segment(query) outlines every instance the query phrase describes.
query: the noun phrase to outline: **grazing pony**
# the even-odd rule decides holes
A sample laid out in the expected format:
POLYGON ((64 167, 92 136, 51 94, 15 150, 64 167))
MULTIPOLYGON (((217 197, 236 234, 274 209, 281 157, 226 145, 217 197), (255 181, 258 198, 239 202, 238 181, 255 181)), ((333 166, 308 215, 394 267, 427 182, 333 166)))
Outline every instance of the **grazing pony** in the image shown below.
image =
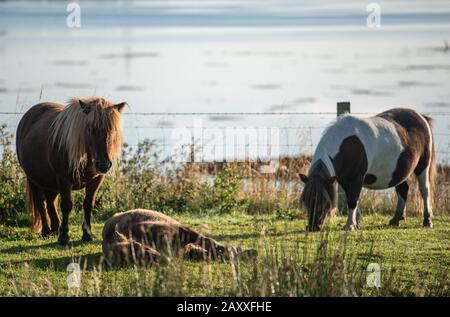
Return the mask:
POLYGON ((91 224, 91 212, 94 206, 96 194, 103 181, 104 176, 120 156, 122 145, 122 136, 121 113, 126 103, 113 104, 103 98, 75 99, 70 100, 67 106, 48 102, 35 105, 26 112, 18 125, 17 132, 16 148, 19 162, 27 176, 27 191, 29 207, 32 217, 32 231, 39 232, 44 237, 58 231, 58 242, 62 245, 67 245, 69 241, 68 229, 69 214, 72 208, 71 191, 86 188, 86 194, 83 205, 84 211, 83 233, 82 241, 92 241, 91 224), (57 213, 57 195, 61 195, 62 222, 57 213))
POLYGON ((346 193, 349 214, 345 229, 352 230, 359 228, 360 212, 357 205, 362 187, 373 189, 383 189, 395 187, 398 198, 396 212, 389 224, 398 227, 400 220, 405 220, 405 207, 409 188, 407 180, 414 173, 418 180, 420 190, 424 205, 423 218, 423 226, 432 228, 431 185, 433 181, 435 163, 434 142, 431 127, 431 119, 411 109, 401 108, 395 108, 371 117, 360 117, 349 114, 341 117, 326 129, 318 144, 312 160, 308 175, 300 174, 301 179, 305 185, 300 199, 308 214, 308 229, 312 231, 320 230, 326 216, 336 205, 337 181, 346 193))
POLYGON ((257 257, 257 252, 253 250, 245 250, 225 246, 210 238, 206 237, 183 225, 174 219, 157 211, 138 209, 115 214, 105 222, 102 235, 103 239, 102 247, 105 256, 111 264, 118 265, 131 263, 144 265, 149 264, 163 257, 176 257, 200 260, 226 260, 233 256, 242 259, 257 257))

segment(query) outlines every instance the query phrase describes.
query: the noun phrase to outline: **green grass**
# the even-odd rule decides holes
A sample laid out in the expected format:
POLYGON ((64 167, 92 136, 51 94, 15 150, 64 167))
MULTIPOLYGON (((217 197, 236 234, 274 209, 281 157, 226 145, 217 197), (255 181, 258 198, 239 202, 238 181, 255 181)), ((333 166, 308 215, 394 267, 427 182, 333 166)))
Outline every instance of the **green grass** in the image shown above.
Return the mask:
POLYGON ((72 244, 68 249, 57 245, 56 238, 42 239, 25 228, 0 225, 0 296, 66 296, 71 295, 94 296, 273 296, 331 295, 342 296, 411 296, 450 295, 449 284, 450 250, 450 216, 435 217, 433 229, 422 228, 420 216, 408 218, 398 229, 386 226, 390 216, 380 215, 370 215, 363 218, 363 229, 357 232, 343 232, 345 218, 339 217, 329 220, 327 230, 321 233, 305 233, 306 220, 281 220, 275 215, 253 216, 243 214, 222 216, 178 215, 173 216, 203 233, 229 245, 257 248, 259 255, 255 262, 203 263, 186 260, 174 260, 144 268, 133 267, 111 268, 102 260, 101 237, 102 224, 94 223, 93 230, 96 240, 91 243, 81 243, 80 214, 75 214, 70 229, 72 244), (67 275, 66 266, 72 262, 80 263, 82 270, 80 290, 68 289, 66 282, 67 275), (381 289, 373 289, 366 286, 367 264, 373 262, 381 264, 381 289))

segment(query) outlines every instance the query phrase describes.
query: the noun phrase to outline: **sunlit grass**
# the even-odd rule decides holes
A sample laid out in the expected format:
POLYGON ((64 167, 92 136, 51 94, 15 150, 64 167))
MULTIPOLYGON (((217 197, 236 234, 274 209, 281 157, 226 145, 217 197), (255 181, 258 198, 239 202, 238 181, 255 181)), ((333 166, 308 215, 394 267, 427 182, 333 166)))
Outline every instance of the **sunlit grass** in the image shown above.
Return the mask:
POLYGON ((322 295, 349 296, 374 295, 449 295, 448 272, 450 265, 450 217, 439 217, 435 219, 435 229, 421 228, 421 219, 417 217, 409 218, 399 229, 386 226, 389 216, 372 215, 364 218, 364 230, 347 233, 342 230, 345 220, 342 216, 330 220, 326 231, 321 233, 305 233, 305 220, 281 220, 275 215, 253 216, 242 214, 220 216, 197 216, 181 215, 176 218, 198 230, 230 245, 256 248, 260 254, 256 262, 220 263, 176 260, 146 268, 129 267, 111 268, 103 261, 100 238, 102 224, 96 222, 92 229, 97 239, 91 243, 81 243, 80 217, 74 217, 71 228, 72 245, 68 248, 57 246, 56 237, 43 240, 25 228, 0 227, 1 240, 0 251, 0 294, 10 296, 68 296, 72 295, 91 296, 284 296, 322 295), (80 263, 82 270, 81 288, 76 292, 67 288, 66 279, 68 275, 67 265, 72 262, 80 263), (377 290, 366 287, 367 265, 372 262, 379 263, 381 267, 381 288, 377 290))

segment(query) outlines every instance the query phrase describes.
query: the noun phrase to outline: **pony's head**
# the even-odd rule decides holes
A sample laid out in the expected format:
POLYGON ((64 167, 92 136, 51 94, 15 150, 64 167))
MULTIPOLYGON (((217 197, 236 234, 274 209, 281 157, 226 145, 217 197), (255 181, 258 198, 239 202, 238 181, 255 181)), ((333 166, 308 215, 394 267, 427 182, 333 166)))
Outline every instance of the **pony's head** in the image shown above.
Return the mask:
POLYGON ((79 100, 79 105, 86 118, 86 122, 85 137, 89 155, 92 160, 96 170, 99 173, 107 173, 112 166, 113 160, 119 156, 122 144, 122 136, 120 115, 127 103, 112 104, 101 98, 91 100, 79 100))
POLYGON ((92 97, 94 98, 82 99, 74 98, 70 100, 69 104, 64 108, 56 118, 51 127, 51 138, 53 145, 65 151, 68 159, 69 165, 75 176, 80 176, 81 170, 89 164, 95 170, 92 172, 103 174, 108 172, 112 166, 114 161, 120 157, 122 145, 122 133, 121 114, 126 104, 125 102, 114 104, 103 98, 92 97))
POLYGON ((303 174, 299 174, 300 178, 304 184, 304 188, 301 195, 300 200, 301 203, 307 212, 308 218, 308 224, 307 229, 310 231, 317 231, 321 230, 326 217, 334 207, 336 194, 334 183, 337 180, 335 176, 331 177, 326 171, 325 167, 320 164, 310 172, 309 177, 303 174))

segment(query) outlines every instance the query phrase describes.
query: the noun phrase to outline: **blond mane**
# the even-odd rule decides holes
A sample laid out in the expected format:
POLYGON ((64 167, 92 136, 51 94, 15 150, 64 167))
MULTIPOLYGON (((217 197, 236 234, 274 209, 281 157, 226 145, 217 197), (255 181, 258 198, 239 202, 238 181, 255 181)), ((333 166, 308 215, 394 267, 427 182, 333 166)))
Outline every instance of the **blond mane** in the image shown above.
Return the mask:
POLYGON ((93 97, 91 98, 81 99, 82 102, 89 105, 90 109, 88 113, 83 112, 79 98, 72 98, 68 101, 68 105, 57 115, 50 128, 50 141, 53 146, 58 148, 58 150, 66 152, 69 163, 69 167, 76 178, 80 177, 83 170, 87 163, 87 159, 88 145, 86 137, 86 131, 90 128, 95 128, 106 129, 108 136, 108 150, 110 157, 113 162, 117 161, 120 157, 122 145, 122 126, 120 114, 114 107, 112 103, 103 98, 93 97))

